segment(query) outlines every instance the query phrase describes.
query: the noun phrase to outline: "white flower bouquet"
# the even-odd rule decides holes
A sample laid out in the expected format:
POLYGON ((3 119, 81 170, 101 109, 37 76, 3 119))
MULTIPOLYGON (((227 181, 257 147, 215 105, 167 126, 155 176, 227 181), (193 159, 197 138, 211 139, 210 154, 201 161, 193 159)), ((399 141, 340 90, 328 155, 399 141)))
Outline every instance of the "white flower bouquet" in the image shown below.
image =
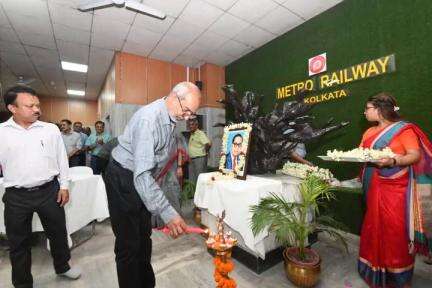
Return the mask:
POLYGON ((311 166, 299 163, 296 163, 288 161, 284 165, 281 171, 284 174, 296 177, 303 179, 307 177, 307 176, 311 174, 327 182, 330 182, 334 177, 330 170, 324 168, 320 168, 316 166, 311 166))

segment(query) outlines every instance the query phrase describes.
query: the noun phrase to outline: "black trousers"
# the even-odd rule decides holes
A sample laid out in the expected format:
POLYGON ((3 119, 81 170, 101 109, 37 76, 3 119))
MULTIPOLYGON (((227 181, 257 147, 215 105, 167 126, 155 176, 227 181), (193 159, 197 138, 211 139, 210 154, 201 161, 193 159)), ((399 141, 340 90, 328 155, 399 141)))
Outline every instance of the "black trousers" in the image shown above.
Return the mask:
POLYGON ((79 165, 77 166, 86 166, 86 152, 81 152, 78 154, 77 155, 79 159, 79 165))
POLYGON ((95 175, 99 175, 103 173, 105 170, 105 166, 107 165, 107 161, 106 160, 102 158, 97 156, 91 155, 91 160, 90 165, 95 175))
POLYGON ((81 166, 80 163, 81 165, 80 161, 81 161, 80 155, 75 155, 69 158, 69 167, 81 166))
POLYGON ((33 287, 33 279, 31 273, 31 243, 32 223, 33 213, 36 212, 40 219, 46 234, 50 242, 51 253, 56 274, 67 272, 70 268, 68 262, 70 259, 70 251, 68 245, 64 209, 56 202, 59 189, 59 184, 56 179, 52 181, 32 190, 24 188, 7 188, 3 197, 3 201, 5 205, 4 216, 7 236, 10 248, 9 254, 12 267, 12 282, 14 286, 22 288, 33 287))
POLYGON ((119 286, 121 288, 151 288, 155 287, 155 277, 151 263, 152 242, 151 237, 151 215, 141 200, 134 186, 133 173, 130 171, 121 167, 115 160, 111 159, 104 173, 111 223, 115 238, 115 248, 114 248, 119 286))

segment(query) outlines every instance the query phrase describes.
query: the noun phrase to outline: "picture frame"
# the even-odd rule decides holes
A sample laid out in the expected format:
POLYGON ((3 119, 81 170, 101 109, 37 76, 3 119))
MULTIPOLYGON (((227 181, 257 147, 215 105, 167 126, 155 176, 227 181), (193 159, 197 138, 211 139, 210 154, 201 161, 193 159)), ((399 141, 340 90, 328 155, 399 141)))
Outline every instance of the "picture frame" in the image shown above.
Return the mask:
POLYGON ((221 156, 219 164, 219 171, 224 174, 232 176, 239 179, 245 180, 247 175, 247 165, 248 161, 252 127, 252 125, 248 123, 240 123, 234 124, 225 127, 222 142, 222 147, 221 156))

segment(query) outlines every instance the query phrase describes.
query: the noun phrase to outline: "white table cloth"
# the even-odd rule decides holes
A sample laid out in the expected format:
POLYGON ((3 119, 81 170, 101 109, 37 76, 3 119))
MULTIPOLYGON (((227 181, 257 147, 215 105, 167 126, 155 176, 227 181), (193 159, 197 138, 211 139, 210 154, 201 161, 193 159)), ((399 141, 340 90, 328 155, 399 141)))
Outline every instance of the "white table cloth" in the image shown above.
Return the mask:
POLYGON ((257 205, 261 199, 270 195, 270 193, 274 193, 291 202, 296 202, 300 200, 298 186, 301 180, 287 175, 267 175, 253 176, 249 175, 246 180, 231 179, 211 181, 211 178, 215 173, 205 173, 199 175, 194 200, 195 205, 200 208, 207 209, 209 213, 215 216, 221 214, 225 209, 225 223, 241 235, 246 246, 264 259, 266 251, 263 240, 268 236, 268 230, 263 231, 259 235, 254 236, 250 227, 250 220, 252 215, 249 211, 251 205, 257 205))
MULTIPOLYGON (((67 231, 69 238, 69 244, 71 245, 71 240, 70 235, 84 227, 91 222, 95 220, 101 221, 109 216, 106 192, 104 182, 100 175, 72 174, 71 172, 70 193, 70 201, 65 205, 66 225, 67 231)), ((44 231, 37 213, 35 213, 33 217, 32 227, 33 231, 44 231)), ((4 203, 0 200, 0 233, 5 233, 4 218, 4 203)), ((5 191, 3 184, 3 179, 0 178, 0 199, 2 198, 5 191)))

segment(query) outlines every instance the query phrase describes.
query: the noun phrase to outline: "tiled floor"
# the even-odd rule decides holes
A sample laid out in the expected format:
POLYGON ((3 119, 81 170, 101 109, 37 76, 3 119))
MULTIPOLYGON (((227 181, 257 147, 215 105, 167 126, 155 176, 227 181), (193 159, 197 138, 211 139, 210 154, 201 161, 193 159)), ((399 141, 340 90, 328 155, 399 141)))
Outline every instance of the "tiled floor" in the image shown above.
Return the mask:
MULTIPOLYGON (((109 221, 97 224, 97 235, 72 251, 72 261, 83 269, 83 276, 78 281, 68 281, 57 277, 54 273, 49 253, 44 247, 43 243, 33 248, 33 264, 32 269, 35 288, 47 288, 56 287, 73 288, 105 288, 118 287, 114 260, 113 245, 114 240, 109 221)), ((157 287, 164 288, 179 288, 214 287, 212 258, 207 252, 202 237, 195 235, 190 235, 174 240, 158 232, 153 234, 153 264, 157 279, 157 287)), ((357 252, 355 248, 348 255, 332 243, 322 240, 312 247, 319 252, 322 258, 322 268, 321 281, 317 287, 336 288, 344 288, 348 284, 355 288, 367 287, 359 277, 356 271, 356 258, 357 252)), ((285 278, 282 262, 258 276, 240 263, 236 263, 235 271, 231 275, 236 279, 239 288, 258 287, 262 288, 295 287, 285 278)), ((413 288, 432 288, 432 267, 417 261, 413 288)), ((0 250, 0 288, 6 288, 13 287, 10 283, 10 265, 5 250, 0 250)), ((90 228, 85 228, 73 238, 81 238, 89 234, 90 228)))

